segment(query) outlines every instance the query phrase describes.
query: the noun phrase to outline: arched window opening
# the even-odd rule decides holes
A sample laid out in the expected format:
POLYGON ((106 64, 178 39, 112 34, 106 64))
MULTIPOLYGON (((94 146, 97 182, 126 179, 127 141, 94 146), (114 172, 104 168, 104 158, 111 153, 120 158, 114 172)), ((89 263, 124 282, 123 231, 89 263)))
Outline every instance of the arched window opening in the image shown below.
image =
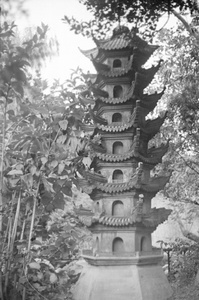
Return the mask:
POLYGON ((122 65, 121 60, 119 59, 115 59, 113 62, 113 68, 120 68, 122 65))
POLYGON ((118 201, 114 201, 112 205, 112 215, 115 216, 122 216, 120 217, 124 216, 124 205, 122 201, 116 200, 118 201))
POLYGON ((118 85, 116 86, 114 86, 113 93, 113 97, 115 98, 119 98, 123 96, 123 90, 122 86, 118 85))
POLYGON ((122 114, 118 113, 114 113, 112 116, 112 122, 122 122, 122 114))
POLYGON ((140 251, 147 251, 147 241, 146 237, 142 237, 141 239, 140 246, 140 251))
POLYGON ((96 241, 96 249, 98 253, 99 251, 99 238, 97 236, 96 241))
POLYGON ((113 173, 112 180, 113 182, 118 183, 122 183, 123 181, 123 172, 120 170, 115 170, 113 173))
POLYGON ((123 154, 123 143, 121 142, 115 142, 113 145, 113 154, 123 154))
POLYGON ((122 239, 118 237, 113 240, 112 249, 113 253, 116 254, 123 253, 124 251, 124 243, 122 239))
POLYGON ((100 205, 98 201, 96 204, 96 211, 99 212, 100 212, 100 205))

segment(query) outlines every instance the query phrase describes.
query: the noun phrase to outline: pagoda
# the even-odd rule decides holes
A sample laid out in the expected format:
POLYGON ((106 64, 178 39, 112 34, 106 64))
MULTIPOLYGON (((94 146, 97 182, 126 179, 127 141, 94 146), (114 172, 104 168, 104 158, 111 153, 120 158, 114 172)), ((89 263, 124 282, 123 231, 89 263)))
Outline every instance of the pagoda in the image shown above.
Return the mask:
MULTIPOLYGON (((94 105, 87 108, 93 121, 94 129, 92 138, 89 144, 89 153, 92 158, 92 165, 86 168, 82 168, 77 177, 77 184, 93 199, 93 208, 89 210, 81 207, 77 209, 78 218, 92 231, 94 245, 92 249, 83 250, 85 265, 74 291, 74 300, 166 300, 171 296, 172 292, 166 277, 160 265, 162 258, 162 252, 152 247, 151 235, 158 225, 166 220, 171 210, 151 208, 151 200, 157 192, 163 189, 171 176, 152 176, 152 171, 156 165, 160 163, 169 146, 168 142, 158 147, 148 145, 151 140, 158 132, 167 115, 151 120, 145 117, 153 111, 164 92, 148 94, 143 91, 150 84, 161 65, 161 60, 157 65, 147 69, 143 66, 158 47, 150 45, 139 37, 134 30, 130 30, 124 26, 118 26, 110 38, 103 40, 94 40, 97 46, 93 49, 81 52, 92 60, 97 72, 96 77, 92 76, 88 93, 94 97, 94 105)), ((86 99, 86 92, 82 97, 82 101, 86 99)))

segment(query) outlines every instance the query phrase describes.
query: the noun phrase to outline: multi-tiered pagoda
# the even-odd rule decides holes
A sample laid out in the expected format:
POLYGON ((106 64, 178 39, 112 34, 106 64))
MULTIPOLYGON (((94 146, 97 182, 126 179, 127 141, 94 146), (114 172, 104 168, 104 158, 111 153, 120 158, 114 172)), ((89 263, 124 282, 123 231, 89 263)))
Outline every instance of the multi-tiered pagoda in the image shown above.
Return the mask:
POLYGON ((89 107, 90 113, 95 125, 94 136, 90 143, 90 152, 93 159, 90 169, 81 170, 81 178, 77 179, 83 190, 90 194, 93 201, 93 210, 87 210, 81 207, 77 212, 83 223, 89 228, 93 235, 94 243, 93 249, 83 251, 83 257, 87 262, 77 284, 74 295, 75 300, 167 300, 171 295, 171 289, 159 263, 162 258, 162 253, 152 248, 151 235, 158 225, 166 220, 171 210, 151 208, 151 199, 162 189, 169 180, 169 176, 151 176, 152 171, 157 164, 161 162, 164 155, 168 149, 168 142, 158 147, 149 147, 148 143, 158 132, 167 115, 151 120, 146 120, 146 116, 155 108, 164 91, 153 94, 148 94, 143 91, 151 82, 161 63, 148 69, 142 67, 158 47, 150 45, 124 26, 120 26, 115 29, 111 38, 104 40, 95 40, 96 48, 89 51, 82 51, 86 56, 92 60, 97 72, 96 78, 92 78, 90 89, 95 100, 95 107, 89 107), (96 135, 101 137, 100 141, 96 139, 96 135))

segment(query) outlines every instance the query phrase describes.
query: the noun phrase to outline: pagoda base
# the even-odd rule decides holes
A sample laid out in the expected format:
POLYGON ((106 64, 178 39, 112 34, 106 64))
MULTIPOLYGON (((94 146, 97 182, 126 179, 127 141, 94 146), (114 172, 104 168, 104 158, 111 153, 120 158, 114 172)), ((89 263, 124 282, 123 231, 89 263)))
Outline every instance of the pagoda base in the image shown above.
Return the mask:
POLYGON ((99 266, 91 265, 85 262, 83 270, 79 279, 74 289, 73 295, 75 300, 167 300, 172 294, 172 290, 160 265, 126 265, 104 266, 99 266))

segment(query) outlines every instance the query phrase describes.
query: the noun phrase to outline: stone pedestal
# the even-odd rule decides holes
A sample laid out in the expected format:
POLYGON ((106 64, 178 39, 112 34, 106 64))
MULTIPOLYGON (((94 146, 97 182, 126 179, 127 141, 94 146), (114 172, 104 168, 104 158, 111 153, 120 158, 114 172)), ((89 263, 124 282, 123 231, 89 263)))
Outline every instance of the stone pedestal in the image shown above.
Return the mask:
POLYGON ((172 294, 172 290, 165 275, 162 270, 161 266, 157 265, 127 265, 105 266, 97 266, 91 265, 85 262, 85 264, 82 273, 74 291, 74 299, 77 300, 167 300, 172 294))

